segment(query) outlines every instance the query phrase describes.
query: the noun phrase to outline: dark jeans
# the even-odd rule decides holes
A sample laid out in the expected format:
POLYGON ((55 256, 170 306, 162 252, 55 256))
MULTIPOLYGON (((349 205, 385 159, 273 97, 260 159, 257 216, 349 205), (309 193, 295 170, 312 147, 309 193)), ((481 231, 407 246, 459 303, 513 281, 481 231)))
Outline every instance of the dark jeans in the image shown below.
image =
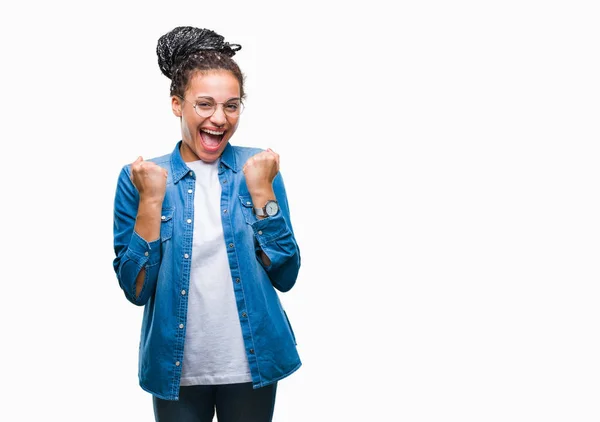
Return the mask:
POLYGON ((154 413, 156 422, 212 422, 216 410, 218 422, 272 422, 276 392, 276 383, 256 389, 252 389, 252 383, 240 383, 238 384, 210 385, 184 386, 180 388, 179 401, 168 401, 153 396, 154 413))

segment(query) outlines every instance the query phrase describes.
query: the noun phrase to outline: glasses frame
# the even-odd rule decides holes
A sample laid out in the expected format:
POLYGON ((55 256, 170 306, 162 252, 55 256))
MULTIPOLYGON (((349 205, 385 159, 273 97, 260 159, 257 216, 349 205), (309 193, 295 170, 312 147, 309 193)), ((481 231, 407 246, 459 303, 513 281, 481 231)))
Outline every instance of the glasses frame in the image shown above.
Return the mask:
POLYGON ((205 99, 213 101, 215 105, 213 112, 209 116, 201 115, 197 109, 198 101, 192 102, 183 97, 179 96, 178 97, 192 105, 196 113, 200 117, 205 118, 209 118, 213 116, 217 109, 220 104, 225 116, 233 118, 239 118, 244 110, 245 106, 242 99, 238 97, 239 98, 232 98, 225 102, 215 102, 213 98, 209 97, 199 97, 199 99, 205 98, 205 99), (238 100, 241 106, 241 110, 237 116, 232 116, 227 113, 224 108, 224 104, 225 104, 233 100, 238 100))

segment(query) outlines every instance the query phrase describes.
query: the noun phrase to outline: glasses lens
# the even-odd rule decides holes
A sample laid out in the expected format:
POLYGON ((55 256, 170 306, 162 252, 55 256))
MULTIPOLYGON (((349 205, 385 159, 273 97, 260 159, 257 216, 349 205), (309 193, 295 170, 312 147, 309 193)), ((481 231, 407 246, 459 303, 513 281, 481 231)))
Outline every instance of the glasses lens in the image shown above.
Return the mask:
POLYGON ((242 102, 240 101, 231 101, 225 104, 224 105, 224 113, 231 117, 238 117, 242 112, 244 107, 242 102))
POLYGON ((195 106, 195 109, 198 115, 202 117, 210 117, 215 112, 216 106, 217 105, 210 101, 201 100, 203 101, 198 101, 195 106))

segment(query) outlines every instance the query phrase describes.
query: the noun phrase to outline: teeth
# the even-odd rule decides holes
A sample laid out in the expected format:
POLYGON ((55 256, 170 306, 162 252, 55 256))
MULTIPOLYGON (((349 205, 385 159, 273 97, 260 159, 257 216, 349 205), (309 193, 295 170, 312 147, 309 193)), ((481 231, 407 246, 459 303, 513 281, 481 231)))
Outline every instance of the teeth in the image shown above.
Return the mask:
POLYGON ((216 135, 219 136, 224 134, 224 132, 219 132, 206 129, 200 129, 203 131, 212 135, 216 135))

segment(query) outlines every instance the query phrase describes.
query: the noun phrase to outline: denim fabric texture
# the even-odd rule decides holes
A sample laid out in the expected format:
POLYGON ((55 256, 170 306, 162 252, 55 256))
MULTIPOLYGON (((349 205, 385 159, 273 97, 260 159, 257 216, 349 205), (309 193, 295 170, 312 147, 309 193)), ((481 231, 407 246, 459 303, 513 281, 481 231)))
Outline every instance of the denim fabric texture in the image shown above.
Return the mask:
MULTIPOLYGON (((130 164, 123 167, 118 178, 114 206, 114 269, 120 286, 129 302, 144 307, 139 348, 139 381, 141 388, 157 397, 167 400, 178 400, 184 345, 187 314, 194 214, 195 174, 187 167, 179 152, 180 140, 171 154, 149 160, 168 170, 166 193, 162 206, 160 238, 148 242, 133 231, 140 197, 130 178, 130 164), (145 268, 145 281, 139 296, 135 294, 136 278, 142 268, 145 268)), ((273 187, 280 209, 277 215, 260 220, 254 214, 252 200, 247 188, 242 168, 247 159, 262 150, 257 148, 241 147, 228 144, 219 160, 219 179, 222 188, 221 203, 221 220, 240 323, 254 389, 269 385, 291 374, 301 366, 294 334, 277 292, 287 292, 295 285, 301 261, 300 252, 294 236, 284 184, 280 173, 274 178, 273 187), (271 260, 269 267, 264 265, 258 254, 261 249, 271 260)))

